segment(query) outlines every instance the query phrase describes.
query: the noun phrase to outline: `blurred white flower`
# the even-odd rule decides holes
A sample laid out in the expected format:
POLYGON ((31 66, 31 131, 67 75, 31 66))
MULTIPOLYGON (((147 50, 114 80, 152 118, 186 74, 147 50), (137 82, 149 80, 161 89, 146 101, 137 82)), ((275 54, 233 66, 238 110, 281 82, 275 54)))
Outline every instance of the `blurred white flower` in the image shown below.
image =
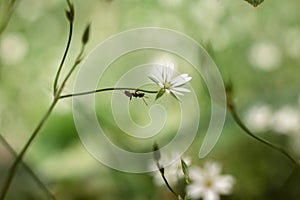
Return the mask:
POLYGON ((16 11, 19 17, 32 22, 38 19, 41 15, 45 13, 44 10, 45 10, 46 2, 47 1, 33 0, 22 0, 24 1, 20 1, 20 3, 17 7, 16 11))
POLYGON ((168 66, 160 66, 160 68, 156 69, 156 70, 153 75, 149 76, 150 79, 158 85, 161 89, 156 98, 158 98, 163 95, 164 92, 166 92, 174 97, 179 100, 178 94, 179 95, 183 95, 183 92, 190 92, 190 90, 180 87, 184 85, 192 79, 188 74, 181 74, 177 76, 174 77, 174 64, 172 63, 168 66))
POLYGON ((191 167, 189 170, 189 177, 192 183, 186 187, 188 196, 192 199, 196 199, 203 198, 203 200, 219 200, 221 195, 229 195, 232 191, 234 183, 234 178, 230 175, 220 175, 222 168, 220 164, 215 162, 206 162, 203 168, 197 167, 191 167))
MULTIPOLYGON (((178 159, 173 164, 166 167, 164 167, 164 174, 169 184, 173 185, 177 183, 178 180, 184 177, 183 171, 182 170, 181 161, 182 160, 178 159)), ((163 179, 159 171, 155 171, 153 175, 154 177, 154 183, 159 186, 161 186, 165 184, 163 179)), ((188 166, 192 165, 191 164, 191 158, 189 157, 184 157, 183 159, 188 166)))
POLYGON ((21 62, 25 56, 28 50, 28 44, 26 40, 23 35, 12 33, 5 35, 0 42, 0 57, 2 61, 5 65, 13 65, 17 64, 21 62))
POLYGON ((267 105, 256 105, 252 107, 247 111, 245 118, 246 125, 251 129, 256 132, 260 132, 265 131, 269 128, 270 122, 272 118, 272 112, 271 108, 267 105))
POLYGON ((250 50, 248 59, 251 65, 256 68, 267 71, 270 71, 275 69, 278 68, 281 62, 281 53, 277 47, 273 43, 269 42, 260 42, 262 43, 257 43, 252 46, 250 50))
POLYGON ((281 133, 289 133, 296 132, 300 130, 300 120, 299 111, 289 106, 285 106, 273 114, 272 123, 271 127, 272 127, 274 131, 281 133))
POLYGON ((210 31, 214 29, 218 24, 218 20, 221 19, 224 14, 224 3, 222 6, 222 3, 218 0, 207 0, 205 1, 195 1, 195 3, 190 3, 190 12, 194 19, 197 21, 199 25, 209 29, 210 31))

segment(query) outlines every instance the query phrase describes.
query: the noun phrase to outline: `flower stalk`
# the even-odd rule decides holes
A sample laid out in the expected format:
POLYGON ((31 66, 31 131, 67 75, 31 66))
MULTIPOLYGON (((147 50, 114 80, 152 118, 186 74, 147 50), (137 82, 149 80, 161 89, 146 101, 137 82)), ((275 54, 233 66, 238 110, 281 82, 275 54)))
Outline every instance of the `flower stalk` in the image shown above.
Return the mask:
POLYGON ((55 96, 57 92, 58 88, 57 84, 58 84, 59 77, 63 66, 67 55, 68 53, 71 42, 73 31, 73 24, 75 12, 74 11, 74 7, 72 3, 68 0, 67 1, 69 9, 65 11, 67 19, 68 19, 69 23, 69 31, 67 44, 61 61, 56 74, 55 77, 53 85, 53 95, 55 96))
POLYGON ((110 87, 108 88, 104 88, 93 90, 77 93, 68 94, 62 95, 59 97, 60 99, 67 98, 71 97, 80 96, 91 94, 107 91, 119 90, 123 91, 124 90, 129 90, 142 92, 147 93, 157 93, 158 91, 147 90, 138 88, 124 87, 117 88, 115 87, 110 87))
POLYGON ((82 47, 74 63, 69 72, 64 79, 61 85, 57 88, 57 83, 59 75, 64 63, 66 57, 69 51, 69 48, 72 36, 72 25, 74 17, 74 8, 72 3, 68 0, 67 1, 70 10, 65 12, 70 23, 70 29, 69 36, 66 49, 65 50, 57 72, 56 77, 54 83, 54 97, 48 109, 34 130, 26 143, 19 154, 17 156, 9 170, 8 175, 4 182, 4 185, 1 192, 0 197, 1 200, 4 200, 8 192, 10 186, 16 173, 18 168, 22 161, 26 153, 34 140, 40 132, 45 123, 48 119, 60 98, 59 98, 63 90, 66 83, 75 69, 83 58, 83 54, 86 43, 88 41, 89 27, 85 29, 83 36, 85 39, 82 43, 82 47))
POLYGON ((236 107, 233 100, 232 93, 233 92, 232 85, 230 82, 226 87, 227 102, 227 106, 234 120, 241 129, 248 135, 258 141, 281 153, 282 154, 295 164, 299 166, 300 168, 299 162, 290 155, 287 151, 280 147, 258 136, 257 136, 250 131, 242 121, 238 115, 236 111, 236 107))
MULTIPOLYGON (((55 198, 51 192, 49 190, 39 178, 30 168, 26 163, 22 162, 20 164, 32 178, 40 187, 42 189, 45 191, 47 196, 51 199, 55 200, 55 198)), ((2 144, 10 154, 14 157, 18 156, 17 155, 17 154, 14 150, 1 134, 0 135, 0 141, 2 144)))
POLYGON ((156 143, 154 143, 153 148, 153 156, 156 163, 157 168, 158 168, 161 175, 165 184, 170 192, 179 199, 182 199, 181 195, 177 194, 173 188, 172 188, 167 179, 165 176, 165 169, 159 162, 161 158, 161 154, 158 146, 156 143))

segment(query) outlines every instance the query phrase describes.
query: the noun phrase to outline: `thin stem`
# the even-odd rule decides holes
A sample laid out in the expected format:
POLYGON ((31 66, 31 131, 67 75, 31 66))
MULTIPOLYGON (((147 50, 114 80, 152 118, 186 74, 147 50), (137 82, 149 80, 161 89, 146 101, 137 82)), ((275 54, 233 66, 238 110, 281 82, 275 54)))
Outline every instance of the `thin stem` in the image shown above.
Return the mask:
POLYGON ((164 174, 164 173, 161 172, 161 175, 167 187, 172 193, 173 194, 178 198, 180 195, 177 194, 170 185, 167 180, 164 174))
POLYGON ((275 150, 281 153, 294 163, 297 165, 299 165, 298 161, 292 157, 289 153, 282 148, 260 137, 253 134, 244 124, 241 120, 236 111, 235 106, 231 98, 230 93, 228 93, 227 100, 227 104, 229 109, 231 113, 233 118, 238 125, 251 137, 266 145, 275 150))
MULTIPOLYGON (((59 97, 65 85, 71 74, 72 73, 79 62, 78 58, 82 58, 83 51, 85 44, 82 44, 83 47, 82 47, 80 52, 73 65, 73 66, 61 85, 55 93, 53 100, 50 106, 43 117, 34 130, 31 135, 29 139, 24 146, 19 154, 14 161, 8 173, 8 176, 5 181, 0 196, 0 200, 4 200, 8 192, 10 186, 18 168, 18 167, 23 159, 24 156, 28 150, 34 140, 42 128, 52 112, 59 99, 59 97)), ((59 67, 60 68, 61 68, 66 57, 69 51, 69 41, 71 41, 72 33, 72 22, 70 22, 70 30, 69 37, 66 49, 65 50, 62 61, 59 67)), ((71 11, 74 16, 74 9, 72 5, 69 1, 67 1, 71 11)), ((69 21, 73 21, 71 20, 69 19, 69 21)))
POLYGON ((288 177, 286 179, 281 186, 282 187, 283 187, 289 183, 291 180, 292 182, 292 178, 296 175, 294 174, 298 171, 296 170, 299 170, 299 165, 295 165, 297 166, 294 166, 294 168, 290 173, 288 177))
MULTIPOLYGON (((45 192, 46 190, 46 192, 49 197, 50 198, 54 200, 56 199, 51 193, 48 189, 38 177, 30 168, 30 167, 23 162, 21 162, 21 166, 22 164, 24 168, 29 174, 37 183, 45 192)), ((0 133, 0 139, 5 148, 7 149, 9 153, 13 155, 15 158, 17 155, 16 153, 10 145, 0 133)))
POLYGON ((64 54, 61 61, 57 72, 55 76, 53 87, 53 93, 55 97, 57 90, 57 88, 58 80, 64 63, 70 46, 72 37, 73 29, 73 21, 70 21, 69 32, 69 34, 67 43, 66 48, 64 52, 64 54))
POLYGON ((31 136, 24 146, 19 154, 14 161, 8 173, 8 176, 4 184, 4 186, 2 189, 1 195, 0 198, 2 200, 4 200, 12 181, 20 163, 21 163, 22 160, 29 147, 40 131, 46 121, 49 117, 59 98, 54 98, 54 99, 49 108, 33 132, 31 136))
POLYGON ((162 167, 161 167, 158 160, 156 160, 156 164, 163 179, 165 184, 166 184, 167 187, 173 195, 175 195, 178 199, 178 197, 182 197, 180 195, 175 192, 175 189, 174 191, 172 187, 171 187, 164 174, 164 170, 166 170, 162 167))
POLYGON ((10 185, 12 181, 18 167, 29 147, 40 131, 44 124, 47 120, 52 112, 55 106, 60 98, 59 97, 67 81, 76 67, 80 62, 84 49, 85 44, 82 44, 82 46, 81 50, 74 63, 71 69, 63 81, 56 94, 49 108, 46 113, 43 117, 27 142, 20 153, 15 160, 9 172, 8 178, 7 178, 2 191, 0 198, 1 200, 4 199, 8 191, 10 185))
POLYGON ((27 142, 20 153, 15 160, 9 172, 8 178, 7 178, 2 191, 0 198, 1 200, 4 199, 8 191, 10 185, 12 181, 18 167, 28 149, 33 141, 34 140, 49 117, 58 101, 60 99, 59 97, 67 81, 76 67, 80 62, 84 49, 85 44, 82 44, 82 46, 81 50, 76 59, 71 69, 63 81, 56 94, 49 108, 46 113, 43 117, 27 142))
POLYGON ((153 91, 147 90, 136 88, 131 88, 127 87, 117 88, 112 87, 110 88, 103 88, 95 90, 94 90, 83 92, 78 93, 70 94, 63 95, 59 97, 60 99, 65 98, 77 96, 87 95, 90 94, 97 93, 105 91, 120 90, 131 90, 143 92, 148 93, 156 93, 159 91, 153 91))
POLYGON ((81 62, 83 53, 84 51, 85 44, 82 44, 81 50, 80 51, 72 67, 66 76, 58 90, 56 97, 59 99, 60 99, 60 95, 67 81, 70 77, 73 72, 80 62, 81 62))
MULTIPOLYGON (((0 36, 4 30, 5 30, 8 25, 13 13, 17 6, 17 2, 18 3, 21 1, 19 0, 18 2, 15 0, 11 0, 9 3, 7 10, 4 11, 8 13, 4 13, 5 16, 1 16, 3 17, 3 22, 4 23, 0 24, 0 36)), ((5 12, 2 10, 1 10, 1 11, 5 12)))

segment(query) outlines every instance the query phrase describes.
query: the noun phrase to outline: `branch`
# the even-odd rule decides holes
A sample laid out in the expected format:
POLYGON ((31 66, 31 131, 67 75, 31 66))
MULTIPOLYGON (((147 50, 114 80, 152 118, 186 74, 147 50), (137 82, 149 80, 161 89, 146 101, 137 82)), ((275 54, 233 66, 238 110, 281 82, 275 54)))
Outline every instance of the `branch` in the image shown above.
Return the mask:
POLYGON ((281 153, 285 156, 296 165, 300 166, 300 163, 295 159, 286 151, 282 148, 258 136, 257 136, 250 131, 242 121, 238 115, 236 111, 236 107, 232 98, 232 86, 230 82, 226 87, 227 103, 228 108, 234 120, 241 129, 243 129, 246 134, 258 141, 281 153))
POLYGON ((120 90, 131 90, 143 92, 148 93, 156 93, 159 91, 153 91, 147 90, 136 88, 131 88, 127 87, 117 88, 112 87, 110 88, 103 88, 95 90, 88 91, 84 92, 69 94, 63 95, 59 97, 60 99, 72 97, 77 96, 81 96, 90 94, 97 93, 105 91, 120 90))
MULTIPOLYGON (((50 199, 51 199, 55 200, 56 198, 51 193, 48 189, 38 177, 30 168, 30 167, 23 162, 21 162, 21 164, 28 173, 37 183, 43 190, 45 190, 50 199)), ((18 155, 16 153, 10 145, 0 133, 0 139, 3 145, 7 150, 7 151, 15 157, 18 155)))
POLYGON ((69 50, 70 45, 72 37, 73 29, 74 13, 74 9, 73 4, 72 4, 68 1, 67 1, 69 8, 69 10, 66 10, 66 16, 69 22, 69 34, 67 43, 66 48, 64 52, 63 56, 58 69, 57 73, 56 73, 53 85, 53 95, 55 96, 57 92, 58 86, 57 87, 59 77, 64 63, 69 50))

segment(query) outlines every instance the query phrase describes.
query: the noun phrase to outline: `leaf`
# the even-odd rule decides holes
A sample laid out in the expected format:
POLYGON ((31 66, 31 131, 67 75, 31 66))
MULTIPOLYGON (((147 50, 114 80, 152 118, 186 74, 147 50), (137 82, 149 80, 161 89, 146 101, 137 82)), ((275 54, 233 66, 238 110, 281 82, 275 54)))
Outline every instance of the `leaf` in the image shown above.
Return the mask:
POLYGON ((252 5, 252 6, 256 7, 262 3, 263 2, 265 1, 263 0, 244 0, 246 1, 252 5))
POLYGON ((184 198, 184 200, 188 200, 189 199, 187 193, 184 198))
POLYGON ((73 21, 73 17, 70 11, 66 10, 65 11, 66 16, 68 20, 68 21, 72 22, 73 21))
POLYGON ((170 92, 171 96, 175 98, 177 101, 181 102, 181 101, 178 96, 177 96, 172 92, 170 92))
POLYGON ((88 42, 89 38, 90 28, 90 24, 88 24, 83 34, 82 39, 82 43, 85 44, 88 42))
POLYGON ((162 96, 165 92, 165 89, 161 88, 163 89, 160 89, 156 96, 155 100, 156 100, 162 96))
POLYGON ((184 160, 182 159, 181 158, 181 163, 182 169, 185 179, 186 183, 189 184, 190 184, 189 175, 188 171, 188 167, 184 160))
POLYGON ((66 16, 70 23, 71 21, 71 24, 74 20, 74 16, 75 12, 74 11, 74 7, 72 3, 71 4, 70 0, 67 0, 68 5, 69 9, 70 10, 65 10, 66 16))

